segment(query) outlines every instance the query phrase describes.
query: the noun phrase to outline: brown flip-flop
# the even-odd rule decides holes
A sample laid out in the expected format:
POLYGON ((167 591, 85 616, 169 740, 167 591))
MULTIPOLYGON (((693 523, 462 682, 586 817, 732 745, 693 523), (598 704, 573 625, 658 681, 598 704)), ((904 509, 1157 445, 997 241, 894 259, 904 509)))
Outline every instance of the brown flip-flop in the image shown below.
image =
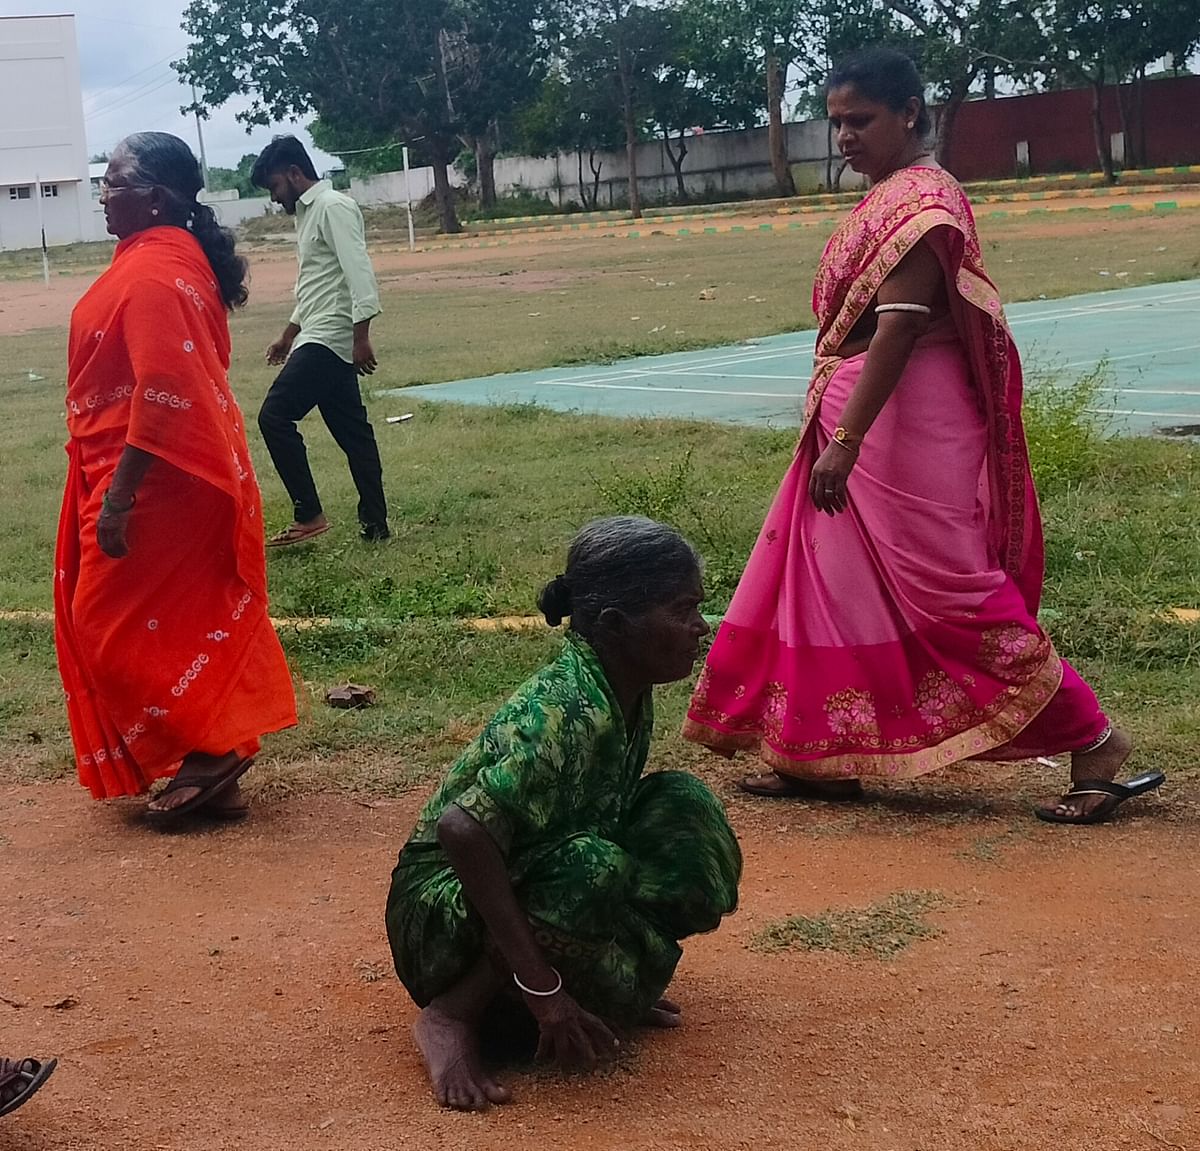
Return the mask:
MULTIPOLYGON (((199 788, 197 795, 168 810, 146 809, 145 816, 148 823, 160 827, 172 826, 185 816, 196 813, 208 803, 219 796, 242 777, 254 762, 253 756, 241 759, 228 771, 204 786, 194 783, 183 782, 177 784, 174 780, 156 799, 172 790, 187 788, 199 788)), ((238 808, 228 809, 231 814, 220 814, 210 808, 202 813, 220 819, 238 819, 244 817, 244 808, 239 816, 233 814, 238 808)))
POLYGON ((755 797, 776 798, 797 798, 836 802, 857 802, 864 798, 861 782, 857 780, 806 780, 776 772, 769 772, 758 775, 749 775, 740 780, 737 785, 740 790, 755 797))
POLYGON ((266 546, 270 548, 277 548, 289 546, 309 541, 329 531, 332 525, 328 521, 323 524, 314 526, 304 526, 293 524, 276 534, 266 541, 266 546))

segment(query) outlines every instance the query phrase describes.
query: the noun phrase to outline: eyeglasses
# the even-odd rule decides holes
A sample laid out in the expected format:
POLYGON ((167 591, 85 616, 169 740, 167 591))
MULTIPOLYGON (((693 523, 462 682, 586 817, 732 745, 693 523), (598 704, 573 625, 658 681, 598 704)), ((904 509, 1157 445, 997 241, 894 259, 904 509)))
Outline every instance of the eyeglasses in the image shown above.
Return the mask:
POLYGON ((100 192, 109 193, 115 191, 152 188, 156 185, 143 183, 112 183, 106 177, 101 177, 99 181, 100 192))

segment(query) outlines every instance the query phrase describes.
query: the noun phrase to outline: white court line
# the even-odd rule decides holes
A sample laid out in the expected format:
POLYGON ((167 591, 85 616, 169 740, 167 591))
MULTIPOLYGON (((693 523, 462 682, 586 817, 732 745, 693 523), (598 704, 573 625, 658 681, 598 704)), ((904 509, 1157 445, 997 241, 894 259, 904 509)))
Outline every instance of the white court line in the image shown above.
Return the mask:
MULTIPOLYGON (((1168 296, 1150 297, 1139 300, 1114 299, 1093 304, 1063 306, 1035 315, 1017 315, 1010 319, 1010 326, 1093 315, 1102 315, 1125 311, 1134 311, 1162 304, 1173 304, 1200 301, 1200 294, 1176 294, 1168 296)), ((1023 308, 1038 302, 1025 301, 1008 309, 1014 311, 1018 306, 1023 308)))
POLYGON ((1166 390, 1123 387, 1105 386, 1099 390, 1118 394, 1127 393, 1141 395, 1186 396, 1192 396, 1200 398, 1200 390, 1166 390))
POLYGON ((651 393, 660 396, 680 394, 712 395, 733 397, 764 398, 797 401, 801 398, 798 393, 787 393, 783 394, 697 388, 666 388, 643 385, 593 383, 573 381, 545 382, 537 387, 569 387, 585 389, 634 391, 651 393))
POLYGON ((1200 413, 1194 412, 1187 413, 1167 412, 1150 412, 1138 410, 1110 409, 1087 409, 1088 413, 1103 416, 1131 416, 1146 417, 1158 420, 1167 419, 1176 419, 1200 422, 1200 413))
POLYGON ((1061 366, 1065 369, 1069 369, 1090 366, 1101 362, 1110 363, 1149 358, 1161 355, 1167 355, 1200 349, 1200 343, 1156 350, 1118 356, 1102 355, 1091 359, 1072 362, 1061 366))

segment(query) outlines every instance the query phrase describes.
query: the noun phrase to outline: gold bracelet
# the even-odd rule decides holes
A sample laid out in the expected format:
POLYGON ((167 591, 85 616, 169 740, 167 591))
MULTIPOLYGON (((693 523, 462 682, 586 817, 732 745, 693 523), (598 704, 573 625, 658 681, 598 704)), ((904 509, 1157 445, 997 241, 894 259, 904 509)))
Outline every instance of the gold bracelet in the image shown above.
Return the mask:
POLYGON ((846 450, 854 453, 858 452, 861 441, 861 437, 852 436, 845 427, 840 426, 835 429, 832 438, 832 442, 837 444, 846 450), (851 442, 856 439, 858 443, 851 442))

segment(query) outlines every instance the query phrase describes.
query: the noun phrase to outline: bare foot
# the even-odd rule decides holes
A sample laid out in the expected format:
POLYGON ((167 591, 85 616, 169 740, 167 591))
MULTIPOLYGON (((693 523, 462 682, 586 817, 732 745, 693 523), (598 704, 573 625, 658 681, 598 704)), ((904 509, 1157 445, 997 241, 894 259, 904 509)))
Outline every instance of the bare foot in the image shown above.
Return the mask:
POLYGON ((424 1059, 435 1098, 441 1106, 464 1111, 483 1111, 491 1104, 504 1104, 511 1100, 510 1092, 487 1075, 480 1066, 477 1031, 473 1025, 455 1018, 432 1004, 422 1011, 414 1027, 414 1037, 424 1059))
POLYGON ((663 997, 651 1008, 643 1022, 648 1026, 665 1029, 673 1029, 682 1026, 682 1014, 680 1006, 669 999, 663 997))
POLYGON ((763 774, 745 776, 738 784, 739 789, 751 795, 772 798, 798 798, 839 802, 852 802, 864 799, 861 782, 857 779, 839 780, 807 780, 780 772, 768 772, 763 774))
MULTIPOLYGON (((1114 727, 1110 736, 1099 748, 1089 752, 1072 753, 1071 781, 1094 780, 1113 781, 1133 751, 1133 739, 1121 729, 1114 727)), ((1053 812, 1059 816, 1074 819, 1084 818, 1107 800, 1104 795, 1083 795, 1070 798, 1059 798, 1042 805, 1043 810, 1053 812)))

